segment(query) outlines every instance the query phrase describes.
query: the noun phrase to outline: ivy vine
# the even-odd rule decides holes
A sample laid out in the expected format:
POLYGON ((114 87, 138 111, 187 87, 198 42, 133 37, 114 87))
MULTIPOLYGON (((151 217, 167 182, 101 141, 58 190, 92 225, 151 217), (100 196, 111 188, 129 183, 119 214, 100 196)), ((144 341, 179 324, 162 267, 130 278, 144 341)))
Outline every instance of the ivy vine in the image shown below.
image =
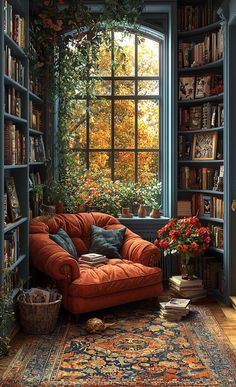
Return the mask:
MULTIPOLYGON (((99 70, 95 65, 98 61, 100 47, 105 43, 108 47, 111 43, 111 30, 116 30, 119 26, 128 31, 128 26, 137 29, 139 21, 144 5, 144 0, 104 0, 102 13, 93 13, 83 1, 72 0, 68 2, 61 0, 44 0, 41 2, 33 1, 32 7, 30 37, 30 55, 31 73, 33 77, 42 77, 46 79, 49 95, 53 99, 56 95, 59 99, 58 141, 59 179, 59 184, 65 188, 61 190, 63 201, 68 199, 67 191, 73 187, 73 183, 78 180, 81 166, 69 149, 68 144, 69 140, 67 126, 75 99, 75 95, 79 93, 82 97, 89 96, 94 99, 94 79, 87 77, 92 69, 94 75, 98 74, 99 70)), ((117 47, 118 51, 122 51, 122 47, 117 47)), ((122 55, 120 55, 120 61, 122 66, 122 55)))

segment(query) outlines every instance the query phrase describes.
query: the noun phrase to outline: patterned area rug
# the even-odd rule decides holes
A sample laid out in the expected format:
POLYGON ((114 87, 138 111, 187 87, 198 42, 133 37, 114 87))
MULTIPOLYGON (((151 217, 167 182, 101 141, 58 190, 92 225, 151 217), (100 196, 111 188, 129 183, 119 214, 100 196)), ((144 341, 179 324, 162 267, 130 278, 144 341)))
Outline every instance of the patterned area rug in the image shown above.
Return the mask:
POLYGON ((236 357, 232 347, 211 313, 207 308, 194 306, 186 319, 180 322, 170 322, 160 319, 156 310, 149 308, 138 308, 136 303, 136 307, 128 305, 104 312, 104 320, 116 323, 99 334, 88 334, 85 329, 84 322, 65 324, 61 323, 53 334, 46 336, 27 336, 27 340, 18 352, 6 371, 0 385, 6 387, 45 386, 143 386, 210 386, 236 386, 236 357))

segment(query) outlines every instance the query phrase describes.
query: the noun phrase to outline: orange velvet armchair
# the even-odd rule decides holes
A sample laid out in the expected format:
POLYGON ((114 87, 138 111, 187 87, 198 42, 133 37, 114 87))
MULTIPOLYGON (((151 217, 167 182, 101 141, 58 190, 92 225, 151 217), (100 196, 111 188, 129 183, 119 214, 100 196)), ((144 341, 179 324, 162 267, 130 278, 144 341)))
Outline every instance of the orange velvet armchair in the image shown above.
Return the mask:
POLYGON ((79 264, 77 260, 50 238, 49 234, 57 232, 60 227, 68 233, 76 248, 78 255, 88 253, 91 241, 91 226, 95 225, 108 230, 123 227, 119 220, 107 214, 93 212, 91 213, 67 214, 56 215, 52 217, 43 217, 32 219, 30 226, 30 260, 32 265, 55 280, 58 288, 62 294, 64 307, 74 314, 79 314, 147 298, 155 298, 163 291, 161 269, 154 266, 160 256, 159 249, 151 243, 144 240, 139 236, 126 228, 124 241, 120 251, 121 258, 110 259, 107 263, 92 267, 86 264, 79 264))

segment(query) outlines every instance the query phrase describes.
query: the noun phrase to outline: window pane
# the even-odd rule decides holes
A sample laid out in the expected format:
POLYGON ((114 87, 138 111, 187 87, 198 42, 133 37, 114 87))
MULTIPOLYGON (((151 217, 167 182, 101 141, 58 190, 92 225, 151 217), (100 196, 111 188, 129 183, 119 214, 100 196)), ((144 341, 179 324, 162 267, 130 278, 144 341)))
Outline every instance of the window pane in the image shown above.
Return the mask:
POLYGON ((90 148, 111 148, 111 102, 107 100, 98 100, 94 102, 91 102, 90 109, 89 127, 90 139, 90 148))
POLYGON ((159 43, 153 40, 147 38, 141 37, 139 38, 138 51, 138 76, 158 76, 159 74, 159 43))
POLYGON ((114 142, 115 148, 134 148, 135 141, 134 140, 135 127, 134 126, 135 108, 134 101, 128 100, 115 100, 114 115, 114 123, 115 131, 114 142))
POLYGON ((144 100, 138 102, 138 148, 159 148, 159 104, 158 100, 154 101, 155 100, 144 100))
POLYGON ((69 147, 72 148, 78 147, 79 148, 86 148, 86 101, 75 101, 74 107, 71 110, 71 117, 68 123, 69 141, 69 147))
POLYGON ((111 178, 111 174, 110 157, 110 153, 108 152, 90 152, 89 157, 89 169, 93 172, 97 173, 102 171, 105 176, 111 178))
POLYGON ((90 71, 90 75, 107 76, 111 76, 111 50, 105 43, 101 45, 98 52, 98 58, 97 62, 93 65, 90 71))
POLYGON ((115 95, 134 95, 134 81, 126 80, 119 80, 115 81, 115 95))
POLYGON ((138 94, 141 95, 159 95, 159 81, 157 80, 139 80, 138 83, 138 94))
POLYGON ((95 93, 98 95, 110 95, 111 93, 111 81, 105 80, 97 80, 95 83, 95 93))
POLYGON ((155 152, 140 152, 138 155, 138 180, 139 182, 148 183, 154 178, 158 177, 159 175, 159 169, 158 171, 159 165, 159 153, 155 152))
POLYGON ((115 66, 119 66, 113 70, 115 70, 115 76, 133 76, 134 74, 135 56, 135 38, 134 34, 128 34, 128 35, 121 32, 116 32, 114 35, 115 39, 114 46, 114 58, 115 66), (122 47, 119 50, 118 47, 122 47))
POLYGON ((114 152, 114 174, 115 180, 130 181, 135 181, 135 173, 134 175, 135 162, 134 153, 132 152, 114 152))
POLYGON ((84 152, 75 152, 74 155, 75 153, 75 158, 79 161, 80 165, 84 165, 82 166, 86 167, 86 153, 84 152))

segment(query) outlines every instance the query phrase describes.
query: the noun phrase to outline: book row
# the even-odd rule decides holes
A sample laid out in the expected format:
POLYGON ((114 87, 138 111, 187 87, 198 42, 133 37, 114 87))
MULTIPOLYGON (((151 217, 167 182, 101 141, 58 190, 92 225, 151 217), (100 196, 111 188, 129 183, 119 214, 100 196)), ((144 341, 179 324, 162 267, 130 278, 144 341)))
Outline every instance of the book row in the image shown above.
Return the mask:
POLYGON ((215 257, 207 257, 207 256, 202 258, 201 267, 201 276, 203 280, 205 287, 209 289, 218 289, 223 295, 224 289, 224 279, 223 264, 215 257))
POLYGON ((221 27, 218 31, 206 34, 203 41, 197 42, 189 42, 179 41, 178 52, 178 64, 180 68, 184 68, 195 67, 199 66, 216 61, 223 58, 224 45, 223 44, 223 28, 221 27))
POLYGON ((10 114, 18 117, 22 117, 22 102, 21 93, 15 90, 15 88, 9 87, 5 87, 5 111, 10 114))
POLYGON ((200 168, 185 166, 180 168, 179 173, 179 189, 197 189, 208 190, 223 191, 224 166, 220 166, 218 169, 205 167, 200 168))
POLYGON ((203 98, 208 97, 212 95, 216 95, 223 92, 223 79, 222 74, 204 74, 206 75, 188 76, 179 77, 179 100, 189 100, 203 98))
POLYGON ((223 103, 213 104, 209 102, 204 104, 200 105, 186 107, 182 106, 179 107, 179 130, 182 131, 194 130, 215 128, 218 127, 222 127, 224 124, 224 114, 223 103))
POLYGON ((213 196, 211 196, 199 193, 192 194, 191 200, 178 200, 177 205, 177 217, 193 216, 197 215, 198 216, 210 218, 208 217, 223 219, 224 215, 224 203, 223 199, 213 196))
POLYGON ((25 19, 21 15, 14 13, 14 11, 12 5, 6 0, 4 0, 4 32, 10 36, 21 48, 25 48, 25 19))
POLYGON ((33 129, 35 129, 41 131, 43 130, 42 117, 42 113, 41 108, 36 105, 30 100, 29 103, 29 127, 33 129))
MULTIPOLYGON (((4 205, 4 225, 7 226, 7 224, 12 223, 16 221, 22 217, 22 213, 20 205, 16 187, 14 177, 12 176, 6 176, 5 178, 5 182, 4 205)), ((41 177, 39 172, 31 172, 29 176, 29 187, 34 189, 35 185, 41 185, 41 177)), ((36 201, 35 199, 34 202, 36 201)))
POLYGON ((224 232, 223 228, 218 226, 210 225, 211 233, 212 233, 211 236, 212 240, 211 245, 216 248, 223 249, 224 247, 224 232))
POLYGON ((40 97, 41 98, 43 98, 44 92, 44 88, 42 80, 39 78, 35 78, 34 76, 34 79, 30 79, 29 90, 33 93, 40 97))
POLYGON ((22 217, 22 213, 16 188, 15 183, 14 177, 12 176, 6 176, 5 179, 5 183, 4 204, 4 224, 7 225, 8 223, 12 223, 21 218, 22 217))
POLYGON ((6 46, 4 50, 4 58, 5 74, 10 77, 14 80, 22 85, 24 85, 25 81, 25 70, 23 65, 21 61, 12 55, 11 50, 10 48, 6 46))
POLYGON ((184 135, 179 135, 178 140, 178 154, 179 160, 223 160, 223 141, 222 136, 218 136, 218 132, 212 131, 210 132, 198 132, 189 138, 184 135))
POLYGON ((3 269, 6 270, 9 268, 17 261, 20 254, 20 236, 19 227, 14 230, 9 232, 4 235, 4 265, 3 269))
POLYGON ((29 136, 29 162, 41 162, 46 161, 46 156, 44 143, 42 134, 38 136, 29 136))
POLYGON ((200 4, 194 5, 188 5, 178 6, 178 16, 177 14, 178 22, 178 31, 191 31, 195 29, 200 28, 213 23, 218 20, 217 12, 217 8, 213 6, 213 0, 207 0, 201 6, 200 4))
POLYGON ((40 185, 42 181, 41 176, 39 172, 31 172, 29 175, 29 187, 32 188, 36 185, 40 185))
POLYGON ((177 205, 177 216, 191 216, 198 215, 202 217, 209 217, 223 219, 224 215, 224 203, 223 199, 215 196, 212 196, 200 193, 194 193, 191 198, 191 200, 178 200, 177 205))
POLYGON ((25 136, 16 126, 13 122, 9 121, 5 121, 4 132, 4 164, 7 165, 24 164, 26 160, 25 145, 25 136))

